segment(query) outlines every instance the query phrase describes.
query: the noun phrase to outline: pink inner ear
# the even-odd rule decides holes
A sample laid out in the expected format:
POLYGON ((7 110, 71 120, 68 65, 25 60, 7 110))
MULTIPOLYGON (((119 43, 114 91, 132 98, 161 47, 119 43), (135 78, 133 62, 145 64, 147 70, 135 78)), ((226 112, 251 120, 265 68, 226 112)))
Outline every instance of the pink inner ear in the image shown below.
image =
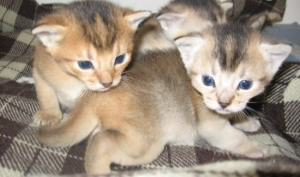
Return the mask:
POLYGON ((164 14, 158 17, 159 20, 162 25, 169 28, 170 27, 175 26, 173 25, 177 24, 183 19, 181 14, 177 14, 173 13, 175 14, 169 13, 171 14, 164 14))
POLYGON ((40 35, 50 35, 55 33, 47 32, 43 31, 45 32, 41 32, 37 34, 40 35))

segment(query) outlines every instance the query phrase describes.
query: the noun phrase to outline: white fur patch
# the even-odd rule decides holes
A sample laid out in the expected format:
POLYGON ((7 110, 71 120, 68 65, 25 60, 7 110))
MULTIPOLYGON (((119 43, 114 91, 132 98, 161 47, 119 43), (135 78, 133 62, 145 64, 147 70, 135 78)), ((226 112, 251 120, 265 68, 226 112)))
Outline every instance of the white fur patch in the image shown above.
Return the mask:
POLYGON ((34 78, 32 77, 24 77, 26 76, 22 77, 15 81, 18 83, 23 84, 34 84, 35 82, 34 78))

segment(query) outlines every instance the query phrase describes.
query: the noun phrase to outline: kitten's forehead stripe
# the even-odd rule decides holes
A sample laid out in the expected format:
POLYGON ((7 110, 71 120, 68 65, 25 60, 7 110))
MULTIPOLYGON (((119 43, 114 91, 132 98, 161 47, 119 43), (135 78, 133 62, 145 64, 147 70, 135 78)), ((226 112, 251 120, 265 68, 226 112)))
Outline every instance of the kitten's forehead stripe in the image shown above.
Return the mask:
POLYGON ((75 2, 71 4, 68 8, 75 16, 82 28, 87 39, 93 43, 96 48, 112 48, 115 41, 117 37, 117 31, 114 29, 118 29, 117 20, 118 9, 114 7, 110 4, 104 1, 89 1, 85 2, 75 2), (97 23, 104 23, 101 25, 101 29, 98 29, 97 23), (106 35, 106 38, 100 37, 102 35, 106 35))
POLYGON ((248 31, 243 27, 239 25, 231 24, 227 24, 225 25, 220 25, 215 27, 213 32, 212 33, 215 37, 215 47, 213 55, 215 58, 219 60, 219 63, 222 69, 223 70, 234 71, 237 67, 242 61, 243 60, 247 59, 246 51, 248 43, 249 37, 248 31))

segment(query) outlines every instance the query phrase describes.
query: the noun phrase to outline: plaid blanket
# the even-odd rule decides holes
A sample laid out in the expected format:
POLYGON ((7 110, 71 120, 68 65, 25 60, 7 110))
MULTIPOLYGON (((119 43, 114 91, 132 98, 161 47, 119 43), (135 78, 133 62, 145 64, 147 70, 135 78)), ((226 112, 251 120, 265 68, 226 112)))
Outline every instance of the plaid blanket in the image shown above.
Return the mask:
MULTIPOLYGON (((38 143, 34 136, 36 128, 31 125, 33 115, 38 109, 38 105, 34 86, 30 84, 21 84, 15 81, 23 76, 31 76, 34 46, 37 40, 29 31, 37 17, 37 11, 47 13, 58 6, 40 6, 32 0, 7 0, 0 2, 0 22, 1 26, 0 41, 0 177, 12 176, 71 175, 84 173, 83 158, 86 146, 86 141, 74 146, 66 148, 49 148, 38 143), (30 13, 30 16, 25 13, 30 13)), ((218 176, 265 176, 300 175, 300 124, 299 120, 300 110, 300 99, 299 95, 300 79, 300 64, 285 63, 265 93, 263 107, 264 117, 258 117, 262 123, 262 128, 257 132, 248 134, 251 138, 269 145, 271 149, 271 156, 259 159, 251 159, 214 148, 200 138, 194 144, 166 146, 159 158, 149 164, 131 167, 126 167, 113 164, 112 168, 114 172, 111 176, 152 176, 156 175, 167 176, 199 176, 203 175, 218 176)))
POLYGON ((257 29, 261 29, 265 26, 282 20, 286 6, 286 0, 217 0, 226 11, 226 14, 228 21, 240 21, 240 22, 257 29))

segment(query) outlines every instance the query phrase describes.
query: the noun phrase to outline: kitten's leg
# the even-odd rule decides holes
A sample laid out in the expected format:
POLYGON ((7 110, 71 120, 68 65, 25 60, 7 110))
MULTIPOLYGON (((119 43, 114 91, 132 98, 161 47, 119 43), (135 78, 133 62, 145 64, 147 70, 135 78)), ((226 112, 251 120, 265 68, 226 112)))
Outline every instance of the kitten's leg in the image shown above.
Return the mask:
POLYGON ((253 117, 248 117, 242 120, 238 120, 234 122, 233 121, 233 126, 243 131, 249 132, 253 132, 257 131, 261 128, 261 124, 260 121, 253 117))
POLYGON ((100 132, 100 133, 95 134, 94 136, 90 138, 88 146, 85 155, 85 169, 88 174, 94 174, 92 175, 101 174, 108 174, 111 172, 110 165, 112 162, 112 154, 109 154, 113 152, 117 153, 116 150, 115 143, 113 142, 113 138, 100 132))
POLYGON ((200 135, 204 138, 212 145, 221 149, 224 149, 229 151, 247 156, 253 158, 258 158, 263 157, 267 155, 269 151, 269 147, 263 144, 250 139, 241 131, 233 127, 228 120, 217 115, 205 115, 208 117, 200 121, 198 131, 200 135))
POLYGON ((92 133, 96 133, 96 132, 101 130, 101 127, 98 126, 99 122, 98 117, 91 106, 88 105, 83 102, 83 104, 77 104, 67 118, 67 120, 55 126, 44 126, 39 129, 37 133, 37 137, 40 142, 49 146, 56 147, 62 147, 71 146, 81 141, 87 137, 92 133))
POLYGON ((38 125, 56 124, 59 123, 60 119, 62 115, 57 97, 57 96, 54 91, 48 84, 48 83, 44 81, 38 73, 38 72, 34 70, 35 85, 40 109, 34 116, 34 123, 38 125))
POLYGON ((110 165, 112 163, 116 163, 122 165, 139 165, 149 163, 158 157, 163 150, 165 144, 159 141, 154 141, 149 144, 147 136, 142 136, 139 132, 135 132, 127 129, 130 135, 125 135, 114 131, 110 132, 100 132, 94 135, 90 140, 87 149, 85 157, 85 168, 88 174, 107 174, 111 172, 110 165))

